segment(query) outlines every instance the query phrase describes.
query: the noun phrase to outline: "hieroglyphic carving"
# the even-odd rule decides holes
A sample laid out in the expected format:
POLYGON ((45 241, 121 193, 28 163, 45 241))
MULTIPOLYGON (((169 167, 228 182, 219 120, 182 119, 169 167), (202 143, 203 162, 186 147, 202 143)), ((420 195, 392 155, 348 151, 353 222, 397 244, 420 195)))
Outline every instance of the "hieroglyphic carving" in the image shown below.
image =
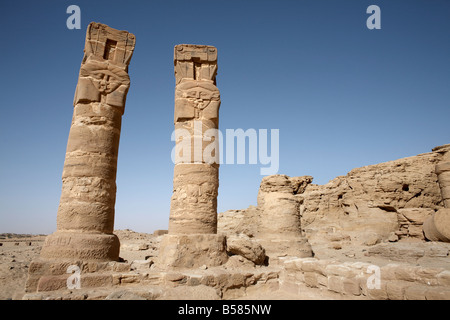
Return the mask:
POLYGON ((159 260, 163 266, 189 268, 203 266, 216 266, 225 263, 228 258, 225 247, 226 241, 225 235, 217 234, 217 202, 219 179, 219 163, 217 155, 218 148, 213 147, 219 143, 214 133, 218 128, 219 120, 220 94, 216 85, 217 63, 217 51, 215 47, 198 45, 176 45, 174 51, 174 62, 176 83, 174 119, 176 140, 173 191, 170 210, 169 230, 160 243, 159 260), (187 138, 187 150, 179 147, 184 145, 187 138), (178 157, 179 148, 183 156, 178 157), (203 152, 210 153, 206 158, 203 152), (183 132, 179 136, 176 132, 183 132), (198 158, 198 146, 200 153, 198 158))
MULTIPOLYGON (((220 101, 220 92, 216 86, 217 62, 217 49, 211 46, 191 45, 177 45, 174 50, 174 62, 176 83, 174 121, 176 129, 183 129, 188 131, 192 140, 202 141, 202 151, 209 142, 203 142, 203 134, 210 129, 218 129, 220 101)), ((194 234, 198 233, 213 234, 217 233, 217 213, 218 163, 207 163, 202 159, 192 159, 191 163, 176 163, 174 170, 174 189, 171 201, 171 209, 169 227, 169 234, 194 234)))
POLYGON ((78 103, 83 103, 100 102, 123 109, 125 105, 125 101, 128 90, 129 89, 130 81, 128 74, 125 70, 105 62, 93 60, 89 61, 82 65, 79 79, 74 100, 74 106, 78 103))
POLYGON ((92 23, 88 26, 86 38, 85 53, 80 70, 79 79, 74 98, 74 106, 78 103, 102 102, 108 105, 120 108, 123 115, 126 97, 130 84, 128 72, 128 65, 132 56, 135 44, 135 36, 125 31, 119 31, 102 24, 96 23, 92 23))
POLYGON ((175 117, 174 121, 175 123, 187 121, 195 119, 198 120, 210 120, 214 122, 214 127, 218 128, 218 119, 220 103, 220 94, 218 88, 213 83, 202 81, 193 80, 182 82, 177 85, 175 95, 175 117))
POLYGON ((57 216, 57 230, 46 238, 39 257, 32 262, 26 286, 26 292, 55 290, 69 265, 84 263, 106 263, 119 260, 119 239, 113 234, 114 226, 114 211, 116 192, 116 173, 121 124, 121 120, 124 110, 126 97, 130 84, 128 65, 132 56, 135 44, 135 36, 125 31, 119 31, 102 24, 93 22, 87 28, 85 48, 74 98, 74 108, 72 122, 70 129, 62 178, 62 191, 57 216))

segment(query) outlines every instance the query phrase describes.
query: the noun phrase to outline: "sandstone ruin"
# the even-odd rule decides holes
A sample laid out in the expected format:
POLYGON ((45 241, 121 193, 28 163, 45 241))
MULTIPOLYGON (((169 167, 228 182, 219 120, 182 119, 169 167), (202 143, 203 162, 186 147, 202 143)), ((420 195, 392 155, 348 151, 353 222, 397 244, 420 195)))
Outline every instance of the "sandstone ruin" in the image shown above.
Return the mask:
POLYGON ((442 158, 435 168, 435 172, 438 178, 438 181, 443 202, 445 208, 441 208, 436 212, 430 215, 424 223, 423 227, 425 236, 428 240, 450 242, 450 146, 447 145, 435 148, 432 150, 441 154, 442 154, 442 158))
MULTIPOLYGON (((283 175, 270 176, 263 178, 258 195, 258 206, 219 214, 219 232, 240 232, 255 237, 269 231, 258 231, 273 228, 283 223, 264 214, 265 201, 263 197, 267 197, 266 192, 291 194, 295 193, 299 207, 300 222, 296 224, 302 231, 311 244, 348 241, 358 245, 373 245, 389 239, 423 241, 428 240, 423 227, 427 220, 438 217, 443 220, 446 214, 436 214, 446 211, 444 189, 446 181, 443 174, 449 153, 450 145, 433 148, 432 152, 379 164, 354 169, 345 176, 340 176, 323 185, 312 184, 313 178, 309 176, 297 177, 290 177, 283 175), (300 181, 300 188, 296 190, 291 181, 300 181), (244 221, 250 221, 250 225, 245 224, 244 221)), ((280 212, 289 210, 291 204, 286 196, 276 201, 280 212)), ((437 224, 444 234, 448 222, 437 224)))
POLYGON ((203 157, 207 146, 204 140, 205 133, 211 129, 218 129, 219 119, 220 93, 216 85, 217 63, 217 49, 211 46, 197 45, 177 45, 174 49, 174 62, 176 83, 174 121, 176 132, 186 133, 183 137, 177 137, 177 147, 182 143, 188 147, 181 150, 177 148, 175 162, 173 188, 170 210, 169 233, 165 237, 161 246, 161 260, 169 266, 180 267, 216 266, 226 262, 225 237, 217 234, 217 200, 219 180, 219 163, 209 161, 203 157), (187 145, 183 139, 190 140, 187 145))
POLYGON ((57 231, 46 238, 38 261, 34 262, 30 269, 30 277, 27 285, 29 291, 42 290, 46 287, 53 288, 55 279, 50 276, 64 274, 69 265, 78 265, 82 262, 106 262, 119 260, 119 239, 113 234, 114 224, 114 211, 116 192, 116 175, 121 122, 124 111, 126 98, 130 85, 128 68, 135 46, 135 36, 127 31, 120 31, 99 23, 91 23, 87 29, 84 53, 74 99, 74 112, 67 145, 66 155, 62 177, 63 185, 57 216, 57 231))
POLYGON ((261 212, 261 217, 257 234, 258 241, 265 249, 268 256, 286 256, 309 257, 313 255, 310 244, 304 236, 301 227, 300 208, 301 200, 300 195, 312 180, 311 176, 289 178, 285 175, 271 175, 263 178, 260 187, 258 194, 258 208, 261 212))
POLYGON ((101 269, 90 273, 87 267, 81 290, 52 290, 26 294, 23 299, 146 299, 150 300, 169 299, 359 299, 421 300, 426 299, 450 299, 450 243, 439 241, 427 241, 422 230, 425 221, 443 208, 444 203, 435 168, 444 159, 441 146, 432 152, 379 164, 358 168, 323 185, 314 185, 310 176, 292 177, 277 175, 263 178, 258 196, 258 206, 240 210, 231 210, 218 215, 217 233, 226 235, 228 262, 219 266, 181 267, 170 269, 161 257, 161 246, 164 241, 164 232, 134 236, 128 232, 117 231, 122 243, 121 255, 132 263, 117 263, 114 270, 108 274, 110 282, 89 281, 102 274, 101 269), (275 251, 268 246, 269 261, 265 257, 265 248, 261 245, 265 240, 275 238, 277 230, 284 230, 288 236, 280 235, 279 240, 304 239, 301 248, 310 248, 314 256, 302 255, 309 250, 275 251), (266 201, 271 192, 279 195, 275 211, 266 211, 266 201), (279 214, 285 214, 290 224, 279 221, 279 214), (262 230, 271 230, 272 237, 265 237, 262 230), (294 206, 292 196, 297 197, 294 206), (291 223, 300 229, 291 228, 291 223))
MULTIPOLYGON (((28 269, 24 300, 41 299, 119 300, 276 298, 299 299, 306 298, 349 299, 450 299, 450 145, 438 146, 428 153, 355 169, 322 185, 315 185, 311 176, 290 177, 282 174, 263 177, 259 189, 256 206, 217 214, 217 200, 219 183, 218 142, 213 134, 219 124, 220 93, 216 85, 217 65, 217 49, 213 46, 182 44, 174 47, 175 89, 174 125, 177 133, 173 184, 168 231, 157 230, 152 235, 114 229, 115 184, 121 120, 130 83, 128 68, 135 46, 135 35, 92 22, 87 29, 85 49, 74 100, 74 113, 67 146, 61 198, 57 216, 57 231, 45 238, 39 256, 33 259, 28 269)), ((0 250, 24 249, 17 240, 4 239, 0 250)))

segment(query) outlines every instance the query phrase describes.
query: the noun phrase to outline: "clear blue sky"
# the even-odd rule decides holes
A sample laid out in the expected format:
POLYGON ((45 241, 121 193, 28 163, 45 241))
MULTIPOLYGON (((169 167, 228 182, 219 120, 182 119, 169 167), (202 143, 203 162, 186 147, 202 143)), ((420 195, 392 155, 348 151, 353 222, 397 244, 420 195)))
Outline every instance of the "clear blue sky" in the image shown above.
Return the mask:
MULTIPOLYGON (((52 233, 56 228, 56 217, 61 191, 61 177, 73 109, 72 103, 83 52, 86 28, 91 21, 104 23, 116 29, 127 30, 136 35, 137 43, 130 67, 131 86, 123 119, 117 176, 116 229, 129 228, 142 233, 167 228, 172 187, 173 164, 171 160, 174 99, 173 46, 183 43, 215 45, 219 53, 218 86, 221 92, 220 129, 280 129, 280 173, 292 176, 312 175, 316 184, 322 184, 355 168, 428 152, 435 146, 450 143, 450 1, 311 0, 185 1, 114 1, 21 1, 1 0, 0 7, 2 37, 0 59, 1 68, 0 165, 0 232, 33 233, 52 233), (366 28, 367 6, 375 4, 381 8, 381 30, 370 30, 366 28), (76 3, 81 9, 81 30, 68 30, 66 7, 76 3)), ((239 209, 255 204, 260 180, 260 165, 221 165, 218 210, 239 209)))

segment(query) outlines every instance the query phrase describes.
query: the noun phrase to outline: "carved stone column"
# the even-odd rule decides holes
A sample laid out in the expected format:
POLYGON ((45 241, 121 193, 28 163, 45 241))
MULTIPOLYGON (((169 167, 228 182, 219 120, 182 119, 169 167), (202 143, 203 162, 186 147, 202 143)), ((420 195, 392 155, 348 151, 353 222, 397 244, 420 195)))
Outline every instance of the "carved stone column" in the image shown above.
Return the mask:
MULTIPOLYGON (((130 83, 128 68, 135 46, 135 36, 127 31, 120 31, 99 23, 91 23, 87 29, 84 53, 74 99, 74 111, 68 141, 62 179, 62 191, 57 216, 57 231, 46 238, 40 256, 40 261, 89 261, 102 262, 119 260, 119 239, 113 234, 114 224, 114 212, 116 193, 116 174, 121 123, 121 119, 124 112, 126 98, 130 83)), ((32 277, 30 271, 31 287, 37 286, 38 277, 32 277)), ((40 274, 45 273, 45 268, 41 266, 40 274)), ((39 276, 39 271, 34 274, 39 276)))
POLYGON ((440 188, 444 207, 440 209, 425 220, 423 227, 424 235, 428 240, 435 241, 450 242, 450 144, 445 145, 434 148, 433 151, 442 154, 442 160, 436 165, 435 170, 438 179, 438 183, 440 188))
POLYGON ((160 256, 162 262, 170 266, 187 267, 220 265, 227 260, 224 236, 217 235, 217 200, 219 180, 218 142, 218 135, 214 134, 218 128, 220 100, 220 94, 216 84, 217 62, 217 49, 211 46, 195 45, 177 45, 174 50, 174 61, 176 82, 174 119, 176 142, 173 194, 171 200, 169 227, 169 233, 165 237, 161 245, 160 256))

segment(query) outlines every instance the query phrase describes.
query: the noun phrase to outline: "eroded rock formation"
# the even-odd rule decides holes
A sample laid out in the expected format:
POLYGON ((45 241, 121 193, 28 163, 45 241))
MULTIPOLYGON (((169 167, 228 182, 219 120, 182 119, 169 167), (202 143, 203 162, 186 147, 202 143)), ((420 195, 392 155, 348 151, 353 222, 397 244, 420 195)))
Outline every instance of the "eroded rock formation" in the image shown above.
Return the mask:
POLYGON ((279 238, 291 235, 295 238, 295 230, 300 229, 311 243, 346 243, 372 245, 384 241, 394 241, 405 239, 418 241, 425 240, 424 233, 422 229, 427 220, 436 219, 439 223, 432 223, 429 229, 429 240, 445 241, 443 235, 450 224, 447 219, 447 209, 443 208, 446 198, 446 161, 448 145, 433 149, 433 152, 354 169, 345 176, 340 176, 323 185, 311 184, 312 177, 290 178, 282 175, 268 176, 263 179, 258 196, 258 206, 242 210, 234 210, 219 214, 219 230, 227 234, 243 233, 256 238, 268 236, 277 237, 277 230, 283 230, 279 238), (298 203, 300 208, 298 221, 291 214, 287 220, 282 218, 284 211, 291 211, 298 203), (251 225, 247 225, 245 221, 252 221, 251 225), (267 216, 268 211, 272 213, 272 217, 267 216), (441 239, 436 235, 438 231, 441 235, 441 239))
POLYGON ((339 233, 349 236, 353 243, 366 243, 373 242, 375 237, 380 241, 386 240, 390 235, 395 234, 400 238, 405 237, 411 237, 423 239, 422 233, 417 229, 430 213, 442 207, 442 199, 434 170, 435 166, 441 160, 441 155, 435 152, 410 157, 354 169, 345 176, 340 176, 323 185, 309 185, 302 196, 304 199, 301 207, 302 221, 302 226, 306 231, 309 239, 320 241, 334 233, 339 233))

